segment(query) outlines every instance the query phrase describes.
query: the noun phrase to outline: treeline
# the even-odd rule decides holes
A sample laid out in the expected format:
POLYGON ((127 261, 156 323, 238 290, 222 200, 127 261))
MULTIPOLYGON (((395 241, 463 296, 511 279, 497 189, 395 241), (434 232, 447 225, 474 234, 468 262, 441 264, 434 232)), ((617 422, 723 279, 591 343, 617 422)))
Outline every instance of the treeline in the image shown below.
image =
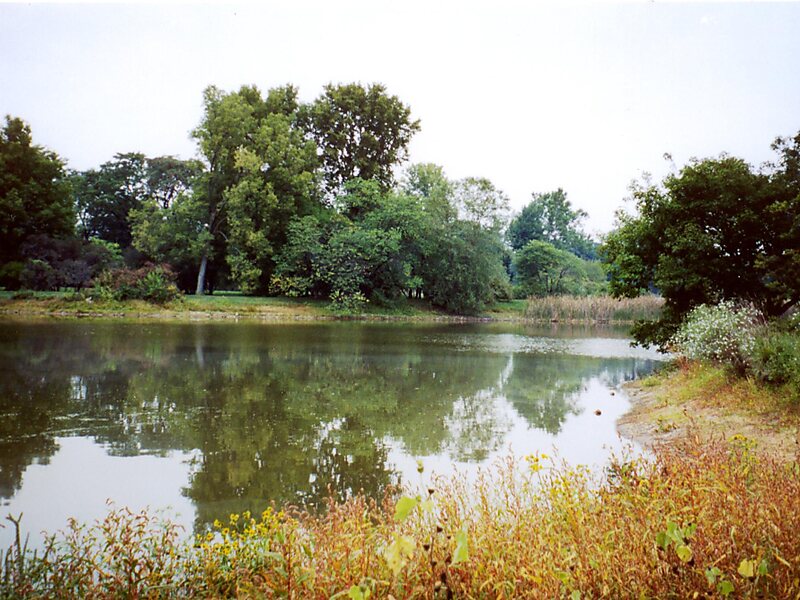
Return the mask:
POLYGON ((408 156, 408 144, 420 127, 409 107, 379 85, 328 85, 313 103, 300 103, 297 89, 289 84, 263 93, 249 85, 229 94, 212 86, 205 90, 203 119, 191 133, 197 144, 198 159, 190 160, 122 152, 94 170, 68 173, 58 155, 33 144, 30 130, 22 120, 8 117, 0 136, 0 233, 6 241, 0 251, 0 284, 8 289, 83 288, 103 273, 125 268, 118 276, 130 280, 137 271, 153 277, 146 263, 166 265, 158 273, 173 276, 180 289, 201 294, 220 289, 236 289, 248 294, 327 297, 340 307, 353 310, 366 301, 388 305, 405 297, 419 297, 452 312, 473 313, 500 299, 533 295, 598 293, 605 287, 605 274, 596 259, 596 244, 580 229, 585 212, 572 208, 563 190, 534 195, 529 205, 511 220, 508 197, 485 178, 448 179, 439 165, 419 163, 398 171, 408 156))

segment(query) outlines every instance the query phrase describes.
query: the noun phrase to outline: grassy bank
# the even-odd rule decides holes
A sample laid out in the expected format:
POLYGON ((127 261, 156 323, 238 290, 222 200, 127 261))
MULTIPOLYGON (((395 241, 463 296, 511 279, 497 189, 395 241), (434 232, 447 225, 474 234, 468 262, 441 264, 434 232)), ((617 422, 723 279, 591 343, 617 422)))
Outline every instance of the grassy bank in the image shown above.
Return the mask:
POLYGON ((328 301, 303 298, 245 296, 237 293, 225 292, 203 296, 189 296, 161 305, 138 301, 123 302, 91 300, 66 292, 13 293, 0 291, 0 314, 54 316, 70 316, 216 319, 248 317, 267 319, 322 319, 343 318, 433 320, 485 319, 511 321, 520 320, 538 322, 582 323, 586 324, 607 323, 625 324, 641 318, 654 318, 660 309, 660 300, 651 298, 618 301, 607 297, 557 297, 501 302, 479 315, 463 316, 449 314, 433 307, 423 300, 400 300, 393 306, 385 307, 368 304, 357 314, 344 314, 332 310, 328 301))
POLYGON ((0 594, 17 598, 129 597, 452 598, 677 598, 710 597, 794 598, 800 591, 800 469, 754 451, 749 440, 738 437, 730 441, 691 439, 659 450, 654 460, 619 460, 594 478, 585 469, 560 466, 544 455, 529 456, 519 465, 507 459, 475 483, 449 478, 417 496, 392 497, 379 504, 359 496, 343 503, 332 502, 322 517, 269 508, 261 516, 236 515, 190 543, 182 543, 175 528, 149 516, 116 509, 103 521, 87 528, 73 523, 42 557, 11 550, 4 558, 0 594))
POLYGON ((735 435, 744 435, 759 447, 785 459, 793 459, 798 449, 798 429, 800 425, 800 404, 797 400, 797 392, 791 385, 779 386, 766 385, 752 377, 738 376, 725 367, 697 361, 681 361, 673 369, 633 383, 627 387, 634 403, 631 411, 620 419, 619 428, 622 434, 647 445, 670 441, 696 433, 706 437, 730 438, 735 435))

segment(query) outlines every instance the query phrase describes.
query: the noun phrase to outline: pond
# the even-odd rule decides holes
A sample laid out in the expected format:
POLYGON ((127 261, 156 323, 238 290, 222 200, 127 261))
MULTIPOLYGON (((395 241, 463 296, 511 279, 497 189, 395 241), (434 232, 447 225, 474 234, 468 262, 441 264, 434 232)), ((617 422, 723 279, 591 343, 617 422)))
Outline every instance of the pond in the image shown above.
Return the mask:
MULTIPOLYGON (((559 456, 570 463, 601 465, 627 443, 616 435, 616 419, 630 407, 620 384, 651 372, 661 358, 657 353, 630 347, 623 330, 544 328, 514 324, 308 323, 160 323, 4 321, 0 326, 0 515, 24 513, 23 529, 35 533, 62 529, 70 516, 86 522, 105 514, 107 499, 120 505, 161 510, 190 531, 237 511, 261 512, 271 501, 318 508, 332 493, 340 498, 359 491, 379 498, 388 485, 418 482, 432 474, 473 473, 512 452, 518 456, 557 448, 559 456), (425 474, 416 472, 420 460, 425 474)), ((12 531, 0 528, 0 546, 9 545, 12 531)))

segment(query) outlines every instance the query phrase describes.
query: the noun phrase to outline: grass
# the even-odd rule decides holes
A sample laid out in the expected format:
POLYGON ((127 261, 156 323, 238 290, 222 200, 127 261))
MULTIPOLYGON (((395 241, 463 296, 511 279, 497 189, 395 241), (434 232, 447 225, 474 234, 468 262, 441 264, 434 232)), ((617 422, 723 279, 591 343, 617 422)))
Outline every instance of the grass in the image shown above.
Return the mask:
MULTIPOLYGON (((16 292, 0 291, 0 313, 70 316, 137 316, 209 318, 235 316, 248 316, 270 318, 375 318, 423 320, 459 319, 464 317, 448 314, 429 305, 426 301, 401 299, 391 306, 366 305, 362 313, 355 315, 343 315, 331 310, 329 301, 306 298, 266 297, 246 296, 236 292, 217 292, 212 295, 198 296, 185 296, 181 300, 161 306, 138 301, 122 302, 87 301, 67 292, 35 292, 30 297, 14 298, 16 292)), ((563 296, 499 302, 477 318, 573 323, 632 323, 635 319, 656 318, 662 301, 656 296, 620 301, 605 297, 567 297, 563 296)))
POLYGON ((695 598, 700 597, 795 598, 800 591, 800 471, 796 462, 786 463, 755 452, 750 441, 739 436, 730 441, 693 439, 659 451, 654 459, 619 459, 594 477, 585 468, 569 468, 543 455, 500 461, 473 484, 459 478, 444 479, 418 495, 391 496, 378 503, 360 495, 340 503, 332 501, 322 516, 269 508, 261 515, 235 515, 189 543, 180 542, 174 527, 147 514, 116 509, 92 527, 72 523, 60 540, 53 540, 44 556, 35 557, 12 548, 3 561, 0 596, 22 598, 121 597, 398 598, 695 598))
POLYGON ((629 323, 639 320, 648 320, 658 318, 663 304, 663 299, 657 296, 649 295, 631 299, 615 299, 608 296, 590 296, 586 297, 566 296, 533 297, 528 299, 524 309, 524 316, 529 319, 551 322, 590 322, 613 323, 629 323))

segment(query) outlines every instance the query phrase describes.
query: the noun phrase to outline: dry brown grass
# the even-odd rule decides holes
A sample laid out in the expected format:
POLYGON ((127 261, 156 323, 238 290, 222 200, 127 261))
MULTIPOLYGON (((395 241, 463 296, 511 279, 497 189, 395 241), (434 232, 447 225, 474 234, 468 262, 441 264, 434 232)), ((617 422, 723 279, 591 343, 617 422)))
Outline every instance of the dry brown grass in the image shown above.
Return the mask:
MULTIPOLYGON (((617 460, 601 476, 593 476, 585 469, 560 466, 541 454, 521 461, 505 460, 472 484, 459 478, 443 480, 417 498, 388 498, 379 504, 359 496, 343 503, 332 502, 323 516, 269 510, 257 518, 238 514, 190 546, 151 542, 165 539, 162 529, 154 528, 151 538, 143 530, 116 527, 94 536, 99 544, 122 554, 126 560, 96 560, 100 554, 82 550, 79 543, 48 557, 46 563, 31 561, 17 574, 14 560, 6 565, 7 580, 21 584, 4 591, 30 597, 162 597, 167 596, 332 598, 697 598, 701 597, 796 598, 800 591, 800 470, 797 465, 755 453, 748 439, 737 437, 730 441, 692 439, 659 451, 656 460, 617 460), (135 578, 138 561, 144 561, 143 572, 152 573, 152 564, 167 565, 170 573, 158 573, 156 588, 135 578), (68 594, 53 585, 52 572, 71 575, 68 594), (129 543, 147 550, 130 552, 129 543)), ((122 519, 130 528, 147 521, 122 519)))
POLYGON ((564 296, 533 297, 528 299, 524 312, 526 318, 550 322, 576 322, 629 323, 638 320, 658 318, 664 301, 660 296, 648 295, 630 299, 615 299, 608 296, 586 297, 564 296))

